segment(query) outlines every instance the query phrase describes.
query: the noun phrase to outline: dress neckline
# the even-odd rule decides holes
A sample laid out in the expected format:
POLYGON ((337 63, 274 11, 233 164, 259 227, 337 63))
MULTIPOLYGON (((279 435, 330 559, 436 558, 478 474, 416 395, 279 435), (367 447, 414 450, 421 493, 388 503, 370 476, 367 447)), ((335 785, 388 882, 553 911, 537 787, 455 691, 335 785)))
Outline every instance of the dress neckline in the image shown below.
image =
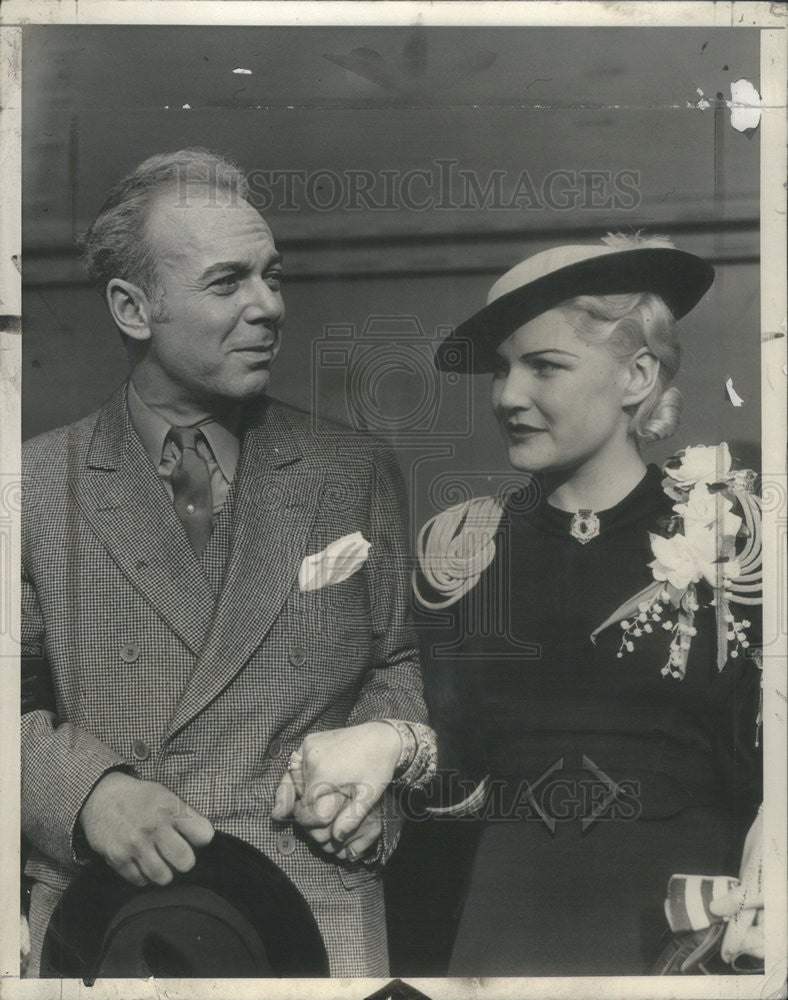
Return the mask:
MULTIPOLYGON (((600 521, 600 534, 614 526, 618 527, 642 519, 655 512, 666 503, 666 498, 661 488, 662 471, 658 466, 651 462, 640 480, 632 490, 616 504, 604 510, 594 512, 600 521)), ((571 541, 575 541, 569 533, 570 525, 575 514, 552 506, 548 503, 546 497, 542 497, 537 505, 524 513, 533 526, 557 535, 564 535, 571 541)))

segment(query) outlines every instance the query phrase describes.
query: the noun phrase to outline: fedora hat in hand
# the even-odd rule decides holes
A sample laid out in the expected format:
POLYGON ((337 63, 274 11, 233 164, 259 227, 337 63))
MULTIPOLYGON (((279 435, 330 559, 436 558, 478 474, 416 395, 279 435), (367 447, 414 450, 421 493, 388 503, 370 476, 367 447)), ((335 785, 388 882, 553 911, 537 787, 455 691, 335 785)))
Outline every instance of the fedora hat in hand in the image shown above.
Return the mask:
POLYGON ((610 237, 612 245, 577 245, 557 247, 539 253, 523 261, 504 274, 490 289, 485 307, 460 325, 437 346, 436 365, 440 370, 458 372, 489 372, 493 368, 495 348, 513 332, 543 313, 577 296, 652 292, 660 296, 677 320, 686 314, 699 302, 714 280, 714 268, 701 258, 669 246, 634 246, 630 249, 618 249, 619 238, 610 237))
POLYGON ((195 866, 188 873, 178 874, 168 886, 135 887, 99 860, 88 865, 65 892, 52 915, 43 944, 40 977, 89 979, 153 976, 167 978, 316 977, 328 975, 328 962, 323 941, 309 906, 292 882, 270 859, 239 839, 218 831, 209 845, 199 850, 195 866))

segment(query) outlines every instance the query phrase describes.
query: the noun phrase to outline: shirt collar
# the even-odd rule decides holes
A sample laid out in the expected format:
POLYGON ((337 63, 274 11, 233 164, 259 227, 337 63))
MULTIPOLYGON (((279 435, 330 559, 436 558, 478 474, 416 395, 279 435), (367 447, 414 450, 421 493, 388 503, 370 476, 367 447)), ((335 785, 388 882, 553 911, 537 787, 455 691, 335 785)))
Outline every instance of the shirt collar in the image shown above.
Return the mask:
MULTIPOLYGON (((128 404, 130 420, 154 466, 158 468, 162 460, 163 451, 171 426, 167 421, 140 398, 131 380, 128 382, 128 404)), ((204 436, 224 478, 229 484, 233 480, 239 459, 240 445, 238 436, 227 426, 212 418, 208 418, 196 425, 204 436)))
POLYGON ((136 391, 133 382, 129 379, 128 386, 128 406, 130 419, 133 427, 140 439, 153 464, 156 469, 160 465, 165 442, 170 429, 168 422, 142 400, 136 391))
POLYGON ((209 419, 197 425, 207 441, 225 480, 230 484, 233 480, 238 463, 240 450, 239 438, 226 426, 213 419, 209 419))

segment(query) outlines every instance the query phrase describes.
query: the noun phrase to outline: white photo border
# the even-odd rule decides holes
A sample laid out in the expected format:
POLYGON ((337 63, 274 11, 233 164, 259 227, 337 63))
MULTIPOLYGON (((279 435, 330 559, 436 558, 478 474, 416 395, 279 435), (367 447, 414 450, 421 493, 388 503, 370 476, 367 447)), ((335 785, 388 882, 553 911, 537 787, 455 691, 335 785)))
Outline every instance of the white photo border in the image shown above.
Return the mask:
MULTIPOLYGON (((23 26, 35 24, 192 25, 411 25, 489 25, 691 27, 756 27, 761 29, 761 219, 762 443, 764 476, 783 498, 783 503, 764 511, 764 572, 765 586, 764 633, 778 638, 764 665, 766 876, 766 972, 764 976, 561 979, 488 979, 458 980, 408 979, 408 983, 434 1000, 593 996, 638 998, 783 997, 788 965, 788 902, 786 898, 786 633, 782 595, 786 595, 786 372, 786 218, 785 207, 786 147, 786 33, 788 8, 783 4, 758 3, 650 2, 609 4, 593 2, 357 3, 179 0, 6 0, 0 11, 0 158, 2 173, 0 197, 0 495, 4 503, 0 558, 0 572, 18 564, 21 347, 21 89, 21 39, 23 26)), ((173 1000, 221 997, 258 998, 262 984, 255 980, 100 981, 88 990, 78 981, 19 980, 19 877, 18 598, 18 581, 13 572, 4 573, 2 603, 11 616, 9 628, 0 635, 2 665, 0 809, 0 991, 6 997, 120 998, 168 996, 173 1000)), ((385 980, 265 980, 265 996, 271 1000, 302 1000, 306 997, 361 1000, 385 985, 385 980)))

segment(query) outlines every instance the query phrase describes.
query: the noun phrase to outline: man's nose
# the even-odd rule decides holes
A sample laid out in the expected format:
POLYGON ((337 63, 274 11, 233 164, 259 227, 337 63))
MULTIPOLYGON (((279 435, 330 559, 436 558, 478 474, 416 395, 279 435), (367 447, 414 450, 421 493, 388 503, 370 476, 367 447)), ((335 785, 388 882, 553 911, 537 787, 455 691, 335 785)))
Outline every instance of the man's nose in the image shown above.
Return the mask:
POLYGON ((281 294, 270 287, 266 280, 259 278, 250 284, 248 299, 244 312, 244 319, 250 323, 258 323, 262 322, 277 323, 284 317, 284 306, 281 294))

